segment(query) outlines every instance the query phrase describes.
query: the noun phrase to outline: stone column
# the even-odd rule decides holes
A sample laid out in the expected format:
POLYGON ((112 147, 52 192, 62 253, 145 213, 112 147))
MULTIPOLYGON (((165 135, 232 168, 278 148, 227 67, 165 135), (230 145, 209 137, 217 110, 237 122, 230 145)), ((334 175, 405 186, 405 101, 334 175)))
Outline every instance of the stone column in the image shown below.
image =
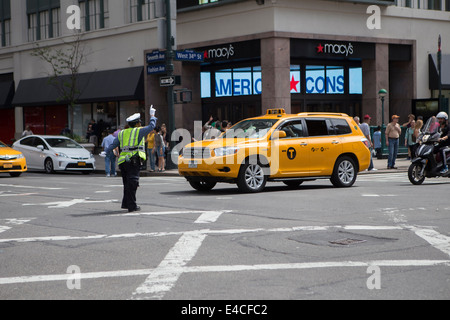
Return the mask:
POLYGON ((385 98, 384 105, 385 115, 384 120, 386 124, 390 122, 389 95, 389 45, 387 44, 375 44, 375 60, 362 60, 363 78, 363 101, 361 118, 366 114, 369 114, 372 118, 371 125, 381 125, 382 121, 382 104, 379 98, 378 93, 380 89, 387 89, 388 94, 385 98))
POLYGON ((262 113, 265 114, 267 109, 274 108, 285 108, 287 113, 291 113, 291 105, 290 82, 289 76, 290 74, 290 38, 268 38, 261 40, 261 56, 262 78, 262 113))

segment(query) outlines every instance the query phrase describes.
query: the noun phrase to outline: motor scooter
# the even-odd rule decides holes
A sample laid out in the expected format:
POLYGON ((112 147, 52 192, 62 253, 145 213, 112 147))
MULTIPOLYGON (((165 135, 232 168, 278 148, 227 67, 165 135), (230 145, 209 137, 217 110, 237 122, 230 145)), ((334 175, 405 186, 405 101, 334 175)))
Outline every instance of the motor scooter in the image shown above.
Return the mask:
MULTIPOLYGON (((419 144, 415 151, 416 157, 413 159, 408 171, 408 176, 411 183, 415 185, 420 185, 424 182, 426 178, 450 177, 450 171, 445 174, 441 174, 440 172, 443 168, 443 164, 440 153, 435 154, 436 147, 438 146, 440 137, 439 129, 440 125, 436 118, 432 117, 426 123, 417 139, 419 144)), ((447 159, 447 163, 450 164, 450 149, 449 147, 446 153, 447 159)))

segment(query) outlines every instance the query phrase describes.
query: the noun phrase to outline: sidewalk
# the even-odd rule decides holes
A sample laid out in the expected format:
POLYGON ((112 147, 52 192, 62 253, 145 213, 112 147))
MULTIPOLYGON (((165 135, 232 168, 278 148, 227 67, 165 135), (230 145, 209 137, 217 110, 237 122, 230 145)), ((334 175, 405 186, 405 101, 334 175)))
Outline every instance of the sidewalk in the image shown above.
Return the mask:
MULTIPOLYGON (((374 158, 374 167, 378 170, 369 172, 367 171, 360 172, 359 174, 370 174, 385 173, 406 172, 410 165, 410 161, 405 158, 398 158, 396 162, 396 167, 399 169, 395 169, 387 170, 387 159, 381 159, 381 160, 374 158)), ((150 172, 147 170, 142 170, 140 175, 144 177, 157 176, 179 176, 177 168, 171 170, 167 170, 164 172, 150 172)), ((96 167, 95 174, 105 174, 105 159, 99 156, 100 155, 95 155, 96 167)), ((115 169, 119 171, 117 166, 115 169)))

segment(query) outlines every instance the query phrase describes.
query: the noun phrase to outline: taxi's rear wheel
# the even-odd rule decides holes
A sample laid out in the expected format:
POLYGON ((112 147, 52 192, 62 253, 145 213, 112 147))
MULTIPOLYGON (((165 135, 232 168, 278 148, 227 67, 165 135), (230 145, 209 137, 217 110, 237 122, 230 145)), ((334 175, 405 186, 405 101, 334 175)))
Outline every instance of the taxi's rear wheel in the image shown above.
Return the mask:
POLYGON ((345 156, 338 159, 335 166, 331 179, 332 184, 336 187, 351 187, 355 183, 357 176, 357 171, 355 163, 353 159, 349 157, 345 156))
POLYGON ((264 168, 259 161, 255 163, 247 161, 240 167, 239 175, 237 181, 238 188, 242 192, 250 193, 254 193, 262 191, 266 185, 267 179, 264 168))
POLYGON ((199 191, 209 191, 213 189, 215 187, 216 183, 217 182, 199 181, 189 181, 189 184, 195 189, 199 191))

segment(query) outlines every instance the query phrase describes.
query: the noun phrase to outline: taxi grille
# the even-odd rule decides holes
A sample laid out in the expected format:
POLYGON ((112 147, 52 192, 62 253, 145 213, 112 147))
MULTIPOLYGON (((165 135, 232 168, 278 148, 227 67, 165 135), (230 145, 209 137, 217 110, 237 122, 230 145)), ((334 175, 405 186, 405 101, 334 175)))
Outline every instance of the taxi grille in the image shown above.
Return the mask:
POLYGON ((16 155, 0 155, 0 160, 7 160, 5 161, 17 159, 19 157, 16 155))
POLYGON ((183 155, 185 158, 192 159, 206 159, 211 157, 211 153, 209 148, 186 148, 183 153, 183 155))

